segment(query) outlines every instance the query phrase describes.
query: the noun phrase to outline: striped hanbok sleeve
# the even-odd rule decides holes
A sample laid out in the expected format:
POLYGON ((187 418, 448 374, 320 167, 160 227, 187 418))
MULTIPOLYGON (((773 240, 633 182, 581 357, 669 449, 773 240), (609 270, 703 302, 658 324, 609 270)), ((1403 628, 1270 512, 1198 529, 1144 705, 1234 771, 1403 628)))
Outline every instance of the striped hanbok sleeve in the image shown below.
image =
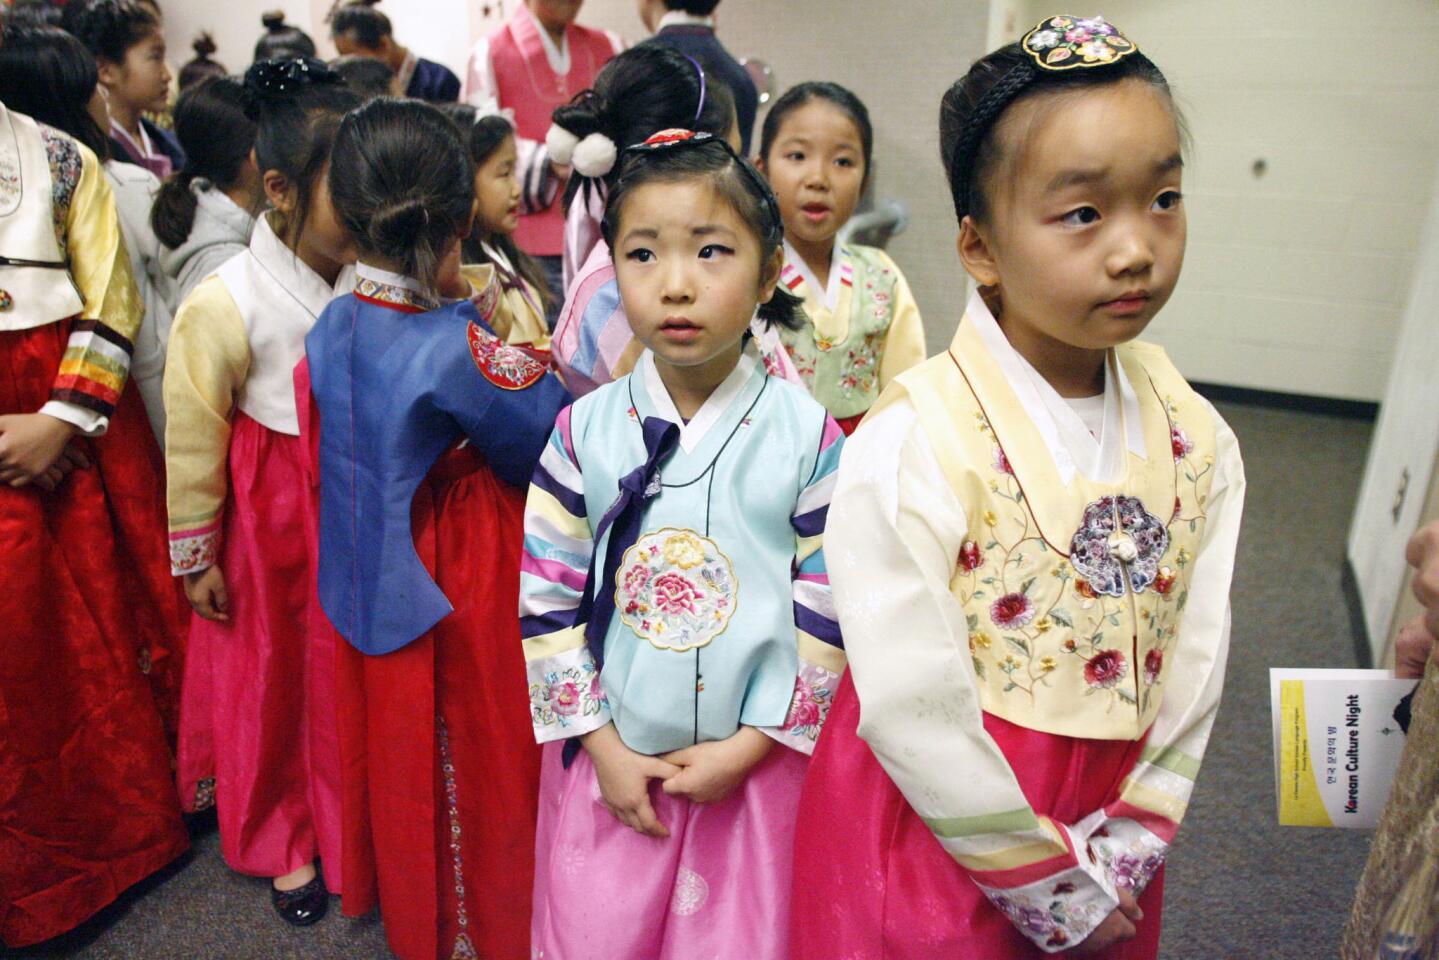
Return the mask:
POLYGON ((832 417, 826 415, 811 476, 797 499, 791 520, 796 540, 793 582, 793 611, 800 665, 788 714, 782 727, 761 729, 780 742, 807 755, 813 751, 846 664, 845 656, 824 557, 823 537, 843 444, 843 433, 832 417))
POLYGON ((519 609, 532 721, 538 743, 578 736, 606 725, 612 719, 594 658, 586 644, 579 610, 593 552, 592 532, 585 505, 582 474, 574 450, 571 426, 573 407, 566 407, 560 414, 536 468, 528 493, 524 521, 524 547, 521 566, 519 609))
POLYGON ((121 233, 113 192, 95 155, 82 146, 48 131, 44 132, 55 178, 75 177, 75 168, 79 171, 67 204, 62 204, 65 215, 65 245, 70 276, 83 300, 83 312, 71 322, 68 339, 48 401, 41 411, 72 423, 92 436, 103 432, 129 376, 133 345, 143 314, 121 233))

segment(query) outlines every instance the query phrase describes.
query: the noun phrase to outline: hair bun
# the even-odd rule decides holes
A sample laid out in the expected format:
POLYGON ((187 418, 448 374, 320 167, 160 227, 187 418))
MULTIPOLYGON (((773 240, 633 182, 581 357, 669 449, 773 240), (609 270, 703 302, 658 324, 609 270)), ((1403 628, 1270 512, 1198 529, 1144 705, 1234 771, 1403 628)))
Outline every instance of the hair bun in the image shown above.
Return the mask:
POLYGON ((271 10, 261 14, 261 21, 263 26, 271 33, 278 32, 284 29, 286 25, 286 17, 283 10, 271 10))
POLYGON ((292 99, 300 89, 310 86, 341 84, 343 79, 322 61, 307 56, 288 59, 274 59, 258 61, 250 66, 244 76, 244 87, 247 101, 246 114, 253 120, 257 119, 263 103, 292 99))
POLYGON ((192 43, 192 48, 198 60, 208 60, 211 55, 217 52, 218 48, 212 34, 207 31, 202 31, 192 43))

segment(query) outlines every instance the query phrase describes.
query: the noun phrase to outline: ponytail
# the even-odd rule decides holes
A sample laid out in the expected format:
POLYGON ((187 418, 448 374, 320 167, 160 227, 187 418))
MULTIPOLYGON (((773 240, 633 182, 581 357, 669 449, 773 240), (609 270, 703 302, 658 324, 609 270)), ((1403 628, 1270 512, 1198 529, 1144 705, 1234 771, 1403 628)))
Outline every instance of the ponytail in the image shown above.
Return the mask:
POLYGON ((156 195, 151 212, 151 228, 162 244, 172 249, 177 248, 187 240, 193 227, 198 201, 192 186, 195 180, 202 178, 223 191, 236 186, 256 140, 256 123, 246 115, 247 96, 241 81, 228 77, 211 77, 188 88, 181 94, 174 111, 174 133, 188 156, 185 168, 167 178, 156 195))
POLYGON ((163 246, 174 250, 184 244, 192 231, 199 202, 192 189, 195 173, 189 167, 170 176, 162 183, 153 200, 150 217, 151 228, 163 246))

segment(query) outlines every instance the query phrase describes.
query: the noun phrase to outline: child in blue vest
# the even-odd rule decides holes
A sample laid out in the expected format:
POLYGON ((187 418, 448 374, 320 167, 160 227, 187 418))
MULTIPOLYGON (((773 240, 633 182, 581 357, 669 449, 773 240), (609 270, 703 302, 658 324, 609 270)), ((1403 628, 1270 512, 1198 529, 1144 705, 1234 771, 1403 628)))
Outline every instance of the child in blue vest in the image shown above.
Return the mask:
POLYGON ((521 573, 521 613, 535 735, 547 747, 542 769, 532 947, 538 957, 785 956, 795 806, 807 763, 844 664, 820 545, 842 439, 837 423, 801 388, 769 375, 748 332, 754 312, 771 324, 794 324, 796 300, 778 286, 783 228, 773 196, 756 171, 719 138, 667 130, 632 150, 606 205, 603 228, 630 326, 645 348, 633 372, 587 395, 562 413, 530 487, 521 573))

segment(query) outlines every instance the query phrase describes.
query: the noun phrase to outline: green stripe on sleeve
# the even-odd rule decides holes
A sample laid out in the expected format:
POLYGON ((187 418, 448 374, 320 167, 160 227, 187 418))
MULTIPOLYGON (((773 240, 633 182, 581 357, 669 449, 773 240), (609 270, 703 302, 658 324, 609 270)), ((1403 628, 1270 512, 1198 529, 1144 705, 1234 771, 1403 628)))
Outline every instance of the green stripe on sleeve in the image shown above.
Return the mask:
POLYGON ((1027 807, 1005 812, 964 817, 940 818, 922 818, 926 825, 938 836, 945 839, 952 839, 977 835, 1014 833, 1039 830, 1039 821, 1031 809, 1027 807))
POLYGON ((1200 761, 1183 753, 1175 748, 1145 748, 1142 754, 1142 760, 1186 778, 1192 782, 1196 780, 1200 765, 1200 761))

